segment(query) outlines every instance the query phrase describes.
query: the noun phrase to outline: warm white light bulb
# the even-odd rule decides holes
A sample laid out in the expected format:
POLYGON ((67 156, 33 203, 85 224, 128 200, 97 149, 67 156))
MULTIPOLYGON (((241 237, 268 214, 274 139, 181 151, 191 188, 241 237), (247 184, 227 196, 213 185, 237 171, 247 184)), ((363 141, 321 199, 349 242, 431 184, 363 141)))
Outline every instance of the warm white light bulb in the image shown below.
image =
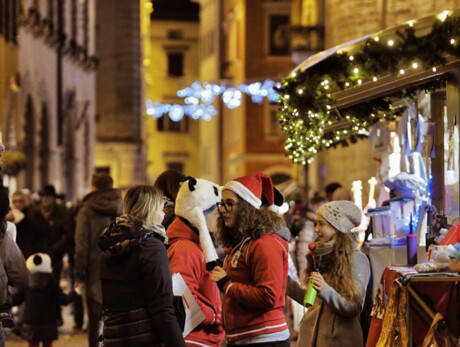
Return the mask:
POLYGON ((345 84, 346 87, 349 87, 350 85, 349 81, 348 83, 347 81, 345 84))
POLYGON ((400 69, 400 71, 399 71, 401 75, 405 74, 405 73, 404 69, 400 69))
POLYGON ((437 70, 436 67, 433 67, 432 70, 434 72, 438 71, 437 70))
POLYGON ((413 27, 414 23, 412 20, 408 22, 408 25, 411 27, 413 27))
POLYGON ((450 42, 451 45, 454 45, 455 43, 455 39, 451 39, 450 42))
POLYGON ((414 62, 412 65, 412 66, 414 69, 418 68, 418 63, 414 62))
POLYGON ((359 70, 357 67, 353 69, 353 71, 356 75, 359 71, 359 70))
POLYGON ((354 59, 354 56, 350 56, 349 59, 351 61, 355 60, 354 59))
POLYGON ((388 44, 389 46, 393 46, 394 45, 394 41, 392 40, 388 40, 388 44))
POLYGON ((374 76, 373 79, 374 83, 375 82, 377 81, 377 77, 374 76))
POLYGON ((379 41, 379 37, 377 36, 373 39, 377 42, 379 41))

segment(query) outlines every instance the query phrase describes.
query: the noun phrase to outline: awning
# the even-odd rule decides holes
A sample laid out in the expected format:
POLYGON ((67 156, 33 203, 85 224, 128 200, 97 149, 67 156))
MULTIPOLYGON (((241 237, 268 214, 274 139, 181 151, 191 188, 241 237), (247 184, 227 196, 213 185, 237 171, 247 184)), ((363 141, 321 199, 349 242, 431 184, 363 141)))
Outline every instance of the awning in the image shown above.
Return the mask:
POLYGON ((373 124, 383 120, 393 120, 398 115, 393 112, 393 102, 398 99, 414 95, 423 90, 435 90, 445 86, 447 72, 459 67, 460 55, 460 9, 411 21, 334 47, 310 57, 296 67, 282 82, 279 101, 282 106, 279 112, 281 128, 287 135, 285 148, 291 160, 296 163, 305 164, 311 161, 318 150, 354 141, 373 124))

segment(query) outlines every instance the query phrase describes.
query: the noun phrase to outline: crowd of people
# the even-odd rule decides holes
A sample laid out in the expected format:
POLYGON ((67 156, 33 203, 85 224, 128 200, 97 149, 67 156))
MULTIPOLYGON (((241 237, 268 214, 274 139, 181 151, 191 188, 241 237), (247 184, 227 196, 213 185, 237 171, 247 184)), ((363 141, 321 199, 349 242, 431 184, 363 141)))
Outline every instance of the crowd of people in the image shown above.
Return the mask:
POLYGON ((9 327, 11 305, 21 305, 14 327, 31 346, 51 346, 62 320, 59 306, 71 303, 76 330, 83 327, 83 306, 87 315, 88 346, 271 346, 288 347, 294 338, 299 346, 324 346, 328 345, 361 346, 365 343, 360 319, 370 275, 369 261, 358 249, 356 236, 351 230, 360 225, 362 214, 358 207, 346 200, 333 200, 331 190, 341 189, 338 184, 328 187, 327 196, 322 197, 317 194, 304 205, 299 200, 285 217, 277 213, 284 199, 267 174, 255 173, 233 179, 222 186, 204 179, 188 177, 175 170, 168 170, 160 175, 153 186, 145 185, 133 186, 124 193, 113 187, 113 181, 109 174, 93 174, 90 191, 75 208, 68 209, 57 201, 62 198, 50 184, 41 190, 39 203, 34 202, 25 191, 13 192, 10 209, 8 194, 0 194, 0 213, 4 210, 0 233, 0 281, 3 267, 9 285, 3 302, 0 294, 0 318, 3 327, 9 327), (185 311, 190 308, 176 292, 172 282, 179 273, 196 302, 201 315, 199 321, 189 320, 185 311), (316 302, 309 308, 303 306, 309 280, 317 293, 316 302), (70 286, 66 294, 60 289, 59 281, 66 274, 70 286), (294 312, 294 302, 299 303, 294 325, 289 318, 294 312), (14 223, 17 232, 10 236, 6 229, 14 223), (66 256, 69 266, 62 266, 66 256), (45 320, 39 316, 48 311, 45 320), (12 256, 16 260, 12 271, 12 256))

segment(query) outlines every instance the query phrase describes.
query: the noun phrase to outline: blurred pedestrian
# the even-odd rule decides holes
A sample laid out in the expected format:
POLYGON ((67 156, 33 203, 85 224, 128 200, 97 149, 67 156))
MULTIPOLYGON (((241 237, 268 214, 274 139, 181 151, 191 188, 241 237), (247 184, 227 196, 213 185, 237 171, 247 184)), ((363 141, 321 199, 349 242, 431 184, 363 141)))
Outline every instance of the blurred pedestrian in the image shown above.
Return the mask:
POLYGON ((164 216, 163 208, 164 203, 162 194, 158 189, 151 186, 136 186, 129 189, 124 197, 123 208, 124 214, 106 228, 99 239, 99 245, 102 251, 101 272, 102 295, 104 314, 103 343, 104 347, 125 346, 166 346, 170 347, 185 346, 180 326, 176 318, 172 288, 172 281, 165 244, 165 231, 161 223, 164 216))
POLYGON ((182 182, 186 181, 186 176, 178 170, 168 169, 158 176, 153 186, 159 188, 163 195, 165 200, 164 210, 165 216, 162 223, 166 230, 173 221, 174 221, 175 217, 175 204, 176 198, 182 182))
POLYGON ((327 201, 333 201, 333 195, 335 191, 339 188, 342 188, 342 186, 340 183, 336 182, 332 182, 327 185, 326 185, 325 189, 326 197, 327 201))
POLYGON ((226 248, 226 256, 223 267, 215 267, 212 278, 217 283, 222 293, 224 327, 226 331, 227 346, 251 345, 289 347, 289 331, 284 315, 286 282, 288 271, 288 242, 290 234, 283 219, 267 208, 261 208, 263 199, 269 207, 274 204, 274 193, 271 178, 263 173, 255 173, 228 182, 223 186, 222 201, 218 204, 220 215, 218 226, 217 238, 226 248))
POLYGON ((7 217, 12 222, 16 224, 17 234, 16 242, 20 248, 26 260, 32 254, 44 251, 44 235, 46 231, 46 227, 47 223, 42 215, 27 205, 27 196, 21 191, 15 191, 12 196, 12 208, 7 217))
POLYGON ((305 276, 305 272, 307 265, 307 255, 310 251, 308 245, 315 240, 316 236, 314 229, 315 229, 316 219, 316 210, 326 202, 326 198, 316 195, 307 202, 307 209, 305 214, 297 220, 297 223, 290 228, 293 235, 296 235, 295 254, 296 266, 300 281, 304 284, 305 276), (298 230, 293 230, 293 228, 300 229, 298 230))
POLYGON ((56 193, 55 187, 52 185, 46 185, 40 193, 41 199, 38 210, 43 216, 47 223, 45 227, 46 229, 44 239, 44 251, 51 257, 53 274, 56 280, 59 282, 63 266, 63 256, 68 250, 69 241, 71 234, 71 225, 70 216, 65 206, 58 204, 56 199, 63 199, 64 196, 56 193))
POLYGON ((170 263, 171 273, 180 273, 197 302, 206 319, 187 335, 185 340, 188 346, 206 346, 219 347, 224 339, 225 334, 221 325, 222 315, 220 293, 216 284, 211 279, 213 266, 206 268, 206 260, 213 260, 211 255, 204 254, 204 250, 214 249, 209 233, 216 232, 218 213, 216 204, 221 200, 220 186, 204 179, 197 179, 189 177, 182 185, 177 196, 175 212, 177 217, 167 230, 167 235, 169 242, 168 255, 170 263), (202 237, 205 233, 208 237, 202 237))
POLYGON ((75 287, 86 295, 88 322, 88 339, 90 347, 94 347, 99 345, 99 338, 102 327, 102 297, 100 277, 101 259, 101 251, 98 245, 98 239, 103 230, 122 213, 122 198, 121 191, 113 188, 113 179, 109 174, 103 173, 97 173, 92 176, 91 187, 91 192, 84 197, 81 208, 79 209, 77 217, 75 235, 75 250, 74 265, 75 287))
POLYGON ((37 253, 30 256, 27 260, 27 267, 30 272, 30 277, 29 284, 25 290, 15 293, 13 297, 13 302, 16 305, 24 301, 25 305, 21 335, 28 343, 28 347, 38 347, 42 343, 43 347, 52 347, 52 341, 58 339, 58 331, 59 309, 60 305, 66 305, 78 296, 74 291, 66 295, 52 274, 52 268, 51 259, 46 253, 37 253))
POLYGON ((10 206, 8 192, 4 187, 0 185, 0 313, 0 347, 5 347, 5 340, 4 327, 12 327, 13 323, 10 311, 12 304, 9 295, 8 286, 12 287, 16 290, 23 290, 28 284, 29 277, 24 258, 20 249, 14 241, 6 231, 6 221, 5 216, 9 210, 10 206))
MULTIPOLYGON (((356 236, 349 231, 361 223, 361 211, 354 203, 347 201, 334 201, 325 204, 318 209, 315 230, 317 236, 315 242, 317 247, 308 255, 307 278, 314 275, 313 286, 317 293, 316 301, 307 311, 305 316, 301 323, 297 345, 302 346, 330 346, 355 347, 363 346, 363 335, 360 322, 360 315, 363 308, 366 290, 370 275, 370 269, 367 257, 357 249, 356 236)), ((289 278, 286 294, 298 302, 303 303, 306 291, 303 286, 289 278)))

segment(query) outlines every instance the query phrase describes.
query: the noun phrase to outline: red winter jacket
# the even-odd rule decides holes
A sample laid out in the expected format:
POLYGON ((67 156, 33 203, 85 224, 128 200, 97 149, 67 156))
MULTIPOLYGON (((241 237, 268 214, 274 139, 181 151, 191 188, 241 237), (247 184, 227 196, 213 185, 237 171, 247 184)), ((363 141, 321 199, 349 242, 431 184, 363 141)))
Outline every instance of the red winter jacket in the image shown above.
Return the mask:
POLYGON ((215 316, 216 312, 221 314, 221 305, 220 293, 216 283, 211 280, 211 274, 213 273, 206 270, 205 261, 199 239, 198 233, 192 230, 184 221, 177 217, 167 230, 167 236, 169 240, 169 247, 167 252, 169 257, 171 273, 180 273, 199 305, 205 316, 205 320, 188 335, 184 338, 188 346, 214 346, 218 347, 224 339, 225 335, 224 331, 221 325, 214 324, 215 316))
POLYGON ((288 245, 286 240, 276 234, 267 233, 255 240, 248 238, 241 243, 231 249, 226 249, 226 256, 224 264, 224 269, 230 279, 222 288, 223 296, 223 321, 227 334, 228 342, 236 341, 264 334, 279 332, 287 329, 284 314, 286 284, 288 271, 288 245))

